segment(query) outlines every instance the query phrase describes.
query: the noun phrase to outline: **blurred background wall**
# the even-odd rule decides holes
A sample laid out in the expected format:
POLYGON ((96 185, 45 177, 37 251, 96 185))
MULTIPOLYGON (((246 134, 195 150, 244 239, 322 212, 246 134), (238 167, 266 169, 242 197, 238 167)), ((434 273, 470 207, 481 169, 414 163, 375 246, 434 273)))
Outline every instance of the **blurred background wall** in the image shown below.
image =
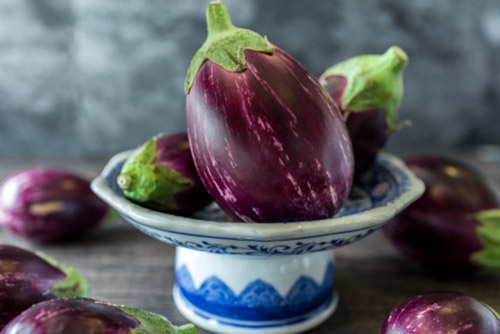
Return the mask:
MULTIPOLYGON (((206 37, 205 10, 208 0, 0 0, 0 157, 106 157, 118 151, 134 147, 157 133, 182 131, 185 127, 185 101, 183 83, 190 59, 206 37)), ((500 137, 500 0, 423 0, 413 1, 391 0, 345 0, 325 1, 283 0, 226 0, 234 23, 268 36, 269 40, 288 51, 316 75, 327 67, 346 58, 363 53, 380 53, 393 44, 401 46, 410 55, 410 63, 405 74, 405 94, 399 120, 409 119, 415 124, 392 137, 390 148, 395 150, 414 149, 460 149, 482 144, 499 144, 500 137)))

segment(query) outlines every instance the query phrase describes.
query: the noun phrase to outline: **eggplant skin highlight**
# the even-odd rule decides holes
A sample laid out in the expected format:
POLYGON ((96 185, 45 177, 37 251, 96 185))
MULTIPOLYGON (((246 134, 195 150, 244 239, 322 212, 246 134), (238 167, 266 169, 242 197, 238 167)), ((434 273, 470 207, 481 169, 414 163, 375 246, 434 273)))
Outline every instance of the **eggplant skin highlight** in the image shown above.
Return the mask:
POLYGON ((187 101, 186 105, 188 133, 195 165, 200 177, 211 196, 227 214, 238 221, 257 222, 275 222, 308 221, 332 217, 341 207, 349 193, 352 183, 354 165, 351 143, 339 109, 318 81, 298 62, 285 52, 254 32, 233 27, 223 2, 210 3, 207 13, 209 35, 206 42, 193 58, 186 82, 187 101))
POLYGON ((480 334, 495 334, 500 333, 500 320, 497 313, 487 305, 473 298, 457 292, 447 291, 438 291, 423 294, 409 298, 393 308, 384 322, 379 334, 406 334, 429 333, 480 334))
POLYGON ((100 301, 86 298, 61 298, 40 303, 30 308, 11 321, 0 334, 121 334, 198 334, 196 328, 191 324, 178 327, 174 326, 164 317, 154 313, 139 309, 115 305, 100 301))
POLYGON ((13 234, 40 243, 50 243, 70 240, 79 237, 104 221, 110 211, 109 207, 92 192, 88 181, 68 171, 59 168, 40 166, 20 171, 6 178, 0 185, 0 225, 13 234))

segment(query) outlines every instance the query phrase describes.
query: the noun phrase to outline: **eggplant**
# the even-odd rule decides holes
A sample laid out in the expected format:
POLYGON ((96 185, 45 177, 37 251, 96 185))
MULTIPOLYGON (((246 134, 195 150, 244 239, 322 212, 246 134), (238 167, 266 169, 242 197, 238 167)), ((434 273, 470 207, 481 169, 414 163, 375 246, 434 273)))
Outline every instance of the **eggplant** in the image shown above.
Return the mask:
POLYGON ((186 109, 188 133, 195 165, 200 177, 211 196, 227 214, 237 221, 262 222, 306 221, 332 217, 341 207, 351 188, 353 173, 352 147, 339 109, 318 82, 297 60, 256 33, 249 30, 233 27, 226 6, 221 2, 213 2, 208 6, 207 15, 208 35, 207 40, 193 58, 186 80, 186 109))
POLYGON ((103 222, 109 212, 110 208, 92 192, 88 181, 70 172, 61 169, 50 167, 35 167, 20 171, 6 178, 0 185, 0 226, 17 235, 38 242, 53 242, 67 240, 78 236, 103 222))
POLYGON ((26 310, 8 324, 0 334, 198 334, 196 328, 191 324, 178 327, 173 326, 165 317, 143 310, 123 306, 119 306, 92 299, 82 298, 62 298, 39 303, 26 310))
POLYGON ((403 85, 402 74, 408 62, 408 56, 400 47, 392 46, 383 55, 362 55, 348 59, 327 69, 318 79, 339 106, 344 116, 353 147, 355 166, 355 178, 359 177, 362 173, 370 168, 373 164, 379 151, 384 148, 392 132, 399 130, 403 125, 409 125, 408 120, 397 125, 395 123, 403 95, 403 85))
POLYGON ((418 261, 433 270, 455 272, 474 272, 481 269, 491 270, 500 269, 500 241, 497 237, 500 233, 500 201, 494 190, 490 187, 491 183, 477 171, 468 165, 449 157, 423 155, 405 158, 404 161, 411 171, 425 183, 426 189, 424 195, 392 219, 381 230, 395 246, 405 255, 418 261))
POLYGON ((409 334, 440 333, 444 334, 448 333, 459 334, 496 334, 500 333, 500 320, 498 315, 495 311, 485 304, 473 298, 457 292, 445 291, 427 293, 412 297, 404 301, 393 308, 384 322, 379 334, 409 334))
POLYGON ((117 183, 127 198, 141 205, 157 210, 174 214, 188 215, 208 205, 212 200, 210 196, 205 189, 197 173, 191 153, 187 134, 182 132, 177 134, 165 135, 161 134, 149 140, 132 154, 125 162, 117 179, 117 183))
POLYGON ((70 267, 61 266, 57 261, 44 255, 34 253, 14 246, 2 244, 0 247, 0 328, 3 328, 9 321, 34 304, 47 300, 64 297, 84 297, 88 296, 88 285, 85 279, 74 269, 70 267))

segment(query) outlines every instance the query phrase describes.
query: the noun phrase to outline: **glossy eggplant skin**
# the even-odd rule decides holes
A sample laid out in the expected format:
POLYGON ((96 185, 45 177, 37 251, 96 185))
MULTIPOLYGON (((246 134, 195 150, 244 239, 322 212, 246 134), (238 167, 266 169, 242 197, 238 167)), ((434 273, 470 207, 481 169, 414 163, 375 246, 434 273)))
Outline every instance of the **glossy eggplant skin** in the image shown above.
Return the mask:
POLYGON ((65 170, 49 167, 35 167, 18 172, 4 180, 0 187, 0 225, 7 230, 19 236, 38 242, 54 242, 66 240, 79 236, 102 222, 110 208, 92 192, 88 181, 65 170))
POLYGON ((175 200, 179 208, 178 213, 185 214, 190 214, 208 205, 212 200, 203 185, 196 170, 189 145, 188 135, 185 132, 176 134, 163 136, 158 139, 158 144, 157 155, 155 163, 164 165, 178 171, 184 176, 193 182, 192 186, 185 190, 180 192, 175 195, 175 200))
POLYGON ((132 154, 127 160, 117 181, 126 196, 140 205, 156 210, 179 215, 188 215, 203 208, 212 201, 197 173, 191 153, 187 132, 166 135, 161 134, 151 139, 132 154))
MULTIPOLYGON (((381 230, 401 252, 411 258, 415 259, 431 269, 439 271, 449 271, 472 272, 482 268, 482 264, 475 260, 477 255, 486 250, 485 243, 479 238, 478 233, 481 223, 478 218, 479 213, 500 208, 500 201, 486 179, 474 169, 464 163, 448 157, 422 155, 404 159, 407 166, 425 183, 426 189, 423 196, 389 221, 381 230)), ((496 228, 500 228, 500 224, 496 224, 496 228)))
POLYGON ((58 299, 38 304, 24 312, 5 327, 1 334, 85 334, 89 333, 102 334, 130 334, 131 330, 139 326, 139 322, 130 315, 117 308, 108 306, 89 299, 58 299))
POLYGON ((500 321, 497 315, 494 311, 484 304, 475 299, 456 292, 432 292, 412 297, 394 307, 386 319, 379 334, 437 334, 441 333, 468 334, 496 334, 500 333, 500 321))
POLYGON ((8 245, 0 245, 0 328, 3 328, 9 321, 34 304, 59 297, 66 296, 70 297, 77 296, 86 296, 88 291, 85 280, 73 272, 73 278, 69 277, 68 268, 60 268, 54 263, 50 263, 45 259, 29 251, 16 247, 8 245), (71 284, 65 284, 59 289, 57 285, 66 280, 71 280, 71 284))
POLYGON ((208 60, 200 67, 187 98, 187 115, 188 133, 195 164, 201 179, 210 194, 226 213, 239 221, 268 222, 306 221, 332 217, 340 208, 350 192, 353 175, 353 165, 352 146, 339 110, 317 80, 301 65, 284 51, 276 47, 275 53, 271 54, 249 50, 244 51, 247 69, 240 72, 230 72, 208 60))
MULTIPOLYGON (((387 144, 391 132, 388 128, 386 122, 386 115, 384 109, 369 109, 362 112, 355 112, 348 115, 344 115, 344 111, 340 109, 343 115, 347 118, 345 122, 352 143, 355 165, 354 170, 355 179, 372 166, 378 154, 387 144)), ((346 85, 346 78, 338 75, 330 75, 324 79, 324 87, 332 97, 338 106, 342 106, 342 95, 346 85)))
POLYGON ((197 331, 192 324, 181 327, 175 327, 163 317, 153 313, 137 309, 114 305, 92 299, 82 298, 61 298, 40 303, 30 308, 11 321, 0 334, 196 334, 197 331))

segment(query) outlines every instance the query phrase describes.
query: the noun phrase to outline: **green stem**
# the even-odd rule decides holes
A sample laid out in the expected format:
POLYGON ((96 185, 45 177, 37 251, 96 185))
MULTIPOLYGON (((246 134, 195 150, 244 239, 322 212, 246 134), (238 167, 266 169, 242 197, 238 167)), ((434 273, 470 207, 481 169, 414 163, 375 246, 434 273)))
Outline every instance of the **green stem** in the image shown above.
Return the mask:
POLYGON ((117 178, 117 183, 119 187, 123 190, 127 190, 130 188, 132 179, 130 175, 126 174, 120 174, 117 178))
POLYGON ((347 82, 346 86, 342 94, 341 103, 341 107, 345 113, 361 112, 374 109, 381 109, 385 111, 386 117, 386 125, 392 131, 397 131, 403 126, 408 125, 407 121, 400 124, 395 124, 396 119, 403 95, 403 87, 402 74, 409 61, 408 56, 399 46, 392 46, 387 51, 380 55, 362 55, 348 59, 327 69, 320 77, 320 81, 324 86, 327 82, 329 76, 341 76, 345 78, 347 82))
POLYGON ((231 21, 228 10, 226 6, 223 2, 219 1, 215 1, 210 3, 207 9, 207 18, 208 38, 212 38, 214 35, 230 30, 234 27, 231 21))
POLYGON ((250 50, 272 54, 275 50, 266 38, 250 30, 235 27, 232 23, 226 5, 220 1, 216 1, 209 4, 207 11, 207 23, 208 35, 206 41, 196 53, 193 58, 187 73, 185 84, 185 93, 188 94, 195 78, 203 63, 208 60, 222 67, 229 72, 239 72, 243 71, 247 68, 244 50, 250 50))
POLYGON ((405 51, 403 51, 400 47, 396 46, 392 46, 383 54, 380 63, 383 67, 384 64, 389 69, 390 69, 395 73, 400 73, 406 66, 409 60, 408 56, 405 51))

